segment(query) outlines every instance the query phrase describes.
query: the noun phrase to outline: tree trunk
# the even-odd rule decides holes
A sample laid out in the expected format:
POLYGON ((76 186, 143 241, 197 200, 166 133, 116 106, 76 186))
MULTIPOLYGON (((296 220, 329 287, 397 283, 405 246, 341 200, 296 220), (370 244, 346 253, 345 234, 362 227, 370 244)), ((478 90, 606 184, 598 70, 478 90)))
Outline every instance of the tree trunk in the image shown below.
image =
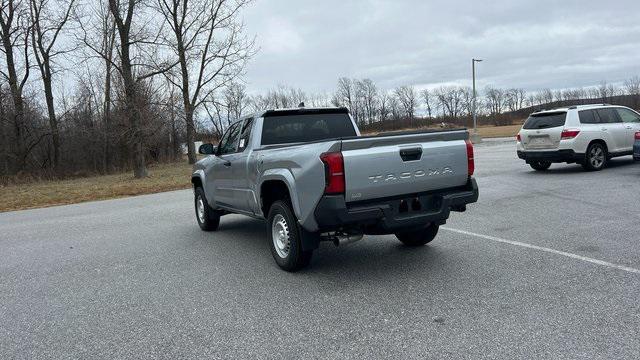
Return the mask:
MULTIPOLYGON (((13 153, 15 157, 13 172, 16 173, 24 168, 27 156, 24 141, 23 128, 24 104, 22 96, 22 90, 19 85, 14 60, 13 45, 8 34, 2 39, 6 57, 7 69, 9 77, 8 81, 14 107, 13 116, 13 126, 15 145, 13 153)), ((7 34, 6 29, 3 33, 7 34)))
POLYGON ((6 140, 5 127, 5 121, 6 123, 4 108, 4 90, 0 85, 0 139, 4 140, 0 142, 0 175, 4 176, 9 174, 8 161, 7 155, 9 151, 8 144, 6 140))
POLYGON ((57 118, 55 112, 52 88, 52 80, 50 68, 47 63, 49 61, 46 57, 44 60, 43 75, 42 79, 44 84, 45 98, 47 106, 49 122, 52 134, 53 154, 53 165, 54 171, 57 176, 60 172, 60 138, 57 118))
POLYGON ((103 154, 104 158, 103 163, 105 173, 109 173, 112 169, 111 148, 111 136, 110 138, 111 130, 111 60, 105 61, 106 67, 105 86, 104 95, 105 93, 103 116, 103 132, 104 150, 103 154))
POLYGON ((136 2, 133 0, 128 0, 127 19, 125 23, 120 16, 118 4, 115 0, 109 0, 111 11, 115 18, 120 40, 120 53, 122 80, 124 85, 127 117, 129 121, 129 129, 132 136, 129 138, 129 146, 133 153, 134 178, 145 178, 148 174, 145 162, 145 152, 144 135, 142 130, 141 115, 138 106, 138 95, 137 82, 134 78, 130 54, 131 39, 130 38, 131 20, 136 2))
POLYGON ((186 132, 186 136, 188 159, 188 164, 194 164, 197 160, 195 149, 195 130, 193 118, 194 110, 192 102, 190 98, 189 81, 189 74, 187 64, 185 51, 181 36, 177 36, 177 46, 182 78, 182 89, 183 105, 185 110, 186 132))
POLYGON ((189 106, 188 110, 187 110, 185 115, 186 123, 186 138, 187 144, 188 160, 189 164, 196 164, 197 158, 195 152, 195 131, 193 119, 193 109, 189 106))

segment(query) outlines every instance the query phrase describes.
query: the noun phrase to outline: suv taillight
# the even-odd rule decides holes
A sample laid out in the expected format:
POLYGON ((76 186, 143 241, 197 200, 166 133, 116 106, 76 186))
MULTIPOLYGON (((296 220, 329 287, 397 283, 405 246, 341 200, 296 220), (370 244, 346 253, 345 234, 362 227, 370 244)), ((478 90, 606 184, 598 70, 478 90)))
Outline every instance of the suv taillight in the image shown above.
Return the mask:
POLYGON ((516 140, 517 142, 521 142, 521 136, 519 132, 516 136, 516 140))
POLYGON ((635 140, 640 140, 640 131, 639 131, 635 133, 635 140))
POLYGON ((330 153, 324 153, 319 157, 324 164, 325 168, 325 194, 344 194, 345 190, 345 184, 344 163, 342 153, 338 152, 334 152, 330 153))
POLYGON ((473 175, 475 170, 474 153, 473 145, 470 140, 465 140, 466 144, 466 148, 468 161, 468 176, 472 176, 473 175))
POLYGON ((580 130, 576 129, 564 129, 561 134, 561 140, 573 139, 573 138, 577 137, 580 132, 580 130))

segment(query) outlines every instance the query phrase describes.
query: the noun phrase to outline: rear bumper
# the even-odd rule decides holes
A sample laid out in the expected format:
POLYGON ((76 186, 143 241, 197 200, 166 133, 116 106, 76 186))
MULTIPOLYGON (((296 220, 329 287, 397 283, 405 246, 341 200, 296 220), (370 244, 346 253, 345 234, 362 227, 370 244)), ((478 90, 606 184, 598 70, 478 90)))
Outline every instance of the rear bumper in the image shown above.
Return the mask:
POLYGON ((339 195, 322 197, 316 208, 314 215, 321 231, 347 230, 356 228, 367 234, 390 234, 397 231, 423 227, 432 222, 443 224, 448 218, 451 211, 464 211, 467 204, 477 202, 479 193, 475 179, 470 178, 467 184, 462 187, 422 193, 406 195, 355 203, 347 205, 343 196, 339 195))
POLYGON ((519 158, 524 160, 528 163, 536 161, 564 162, 570 163, 574 163, 583 161, 585 154, 577 153, 573 150, 569 149, 564 150, 546 151, 516 151, 519 158))

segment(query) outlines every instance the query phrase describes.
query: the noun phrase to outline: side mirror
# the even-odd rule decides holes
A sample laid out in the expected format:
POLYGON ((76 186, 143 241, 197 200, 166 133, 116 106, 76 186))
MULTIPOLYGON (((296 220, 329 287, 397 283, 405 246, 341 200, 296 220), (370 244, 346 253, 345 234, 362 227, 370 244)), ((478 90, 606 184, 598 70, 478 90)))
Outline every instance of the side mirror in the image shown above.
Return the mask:
POLYGON ((217 147, 210 143, 201 144, 198 150, 199 154, 208 155, 212 155, 216 153, 217 147))

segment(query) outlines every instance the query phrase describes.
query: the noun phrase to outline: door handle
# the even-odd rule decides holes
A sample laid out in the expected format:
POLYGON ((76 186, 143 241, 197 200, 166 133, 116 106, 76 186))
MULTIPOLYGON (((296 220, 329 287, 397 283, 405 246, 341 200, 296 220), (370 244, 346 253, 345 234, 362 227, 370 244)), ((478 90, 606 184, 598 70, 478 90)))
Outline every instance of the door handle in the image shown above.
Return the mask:
POLYGON ((633 127, 631 126, 626 126, 626 129, 633 129, 633 127))
POLYGON ((601 128, 602 131, 606 131, 609 129, 607 128, 601 128))
POLYGON ((223 164, 224 166, 229 167, 231 166, 231 162, 229 161, 225 161, 223 164))

